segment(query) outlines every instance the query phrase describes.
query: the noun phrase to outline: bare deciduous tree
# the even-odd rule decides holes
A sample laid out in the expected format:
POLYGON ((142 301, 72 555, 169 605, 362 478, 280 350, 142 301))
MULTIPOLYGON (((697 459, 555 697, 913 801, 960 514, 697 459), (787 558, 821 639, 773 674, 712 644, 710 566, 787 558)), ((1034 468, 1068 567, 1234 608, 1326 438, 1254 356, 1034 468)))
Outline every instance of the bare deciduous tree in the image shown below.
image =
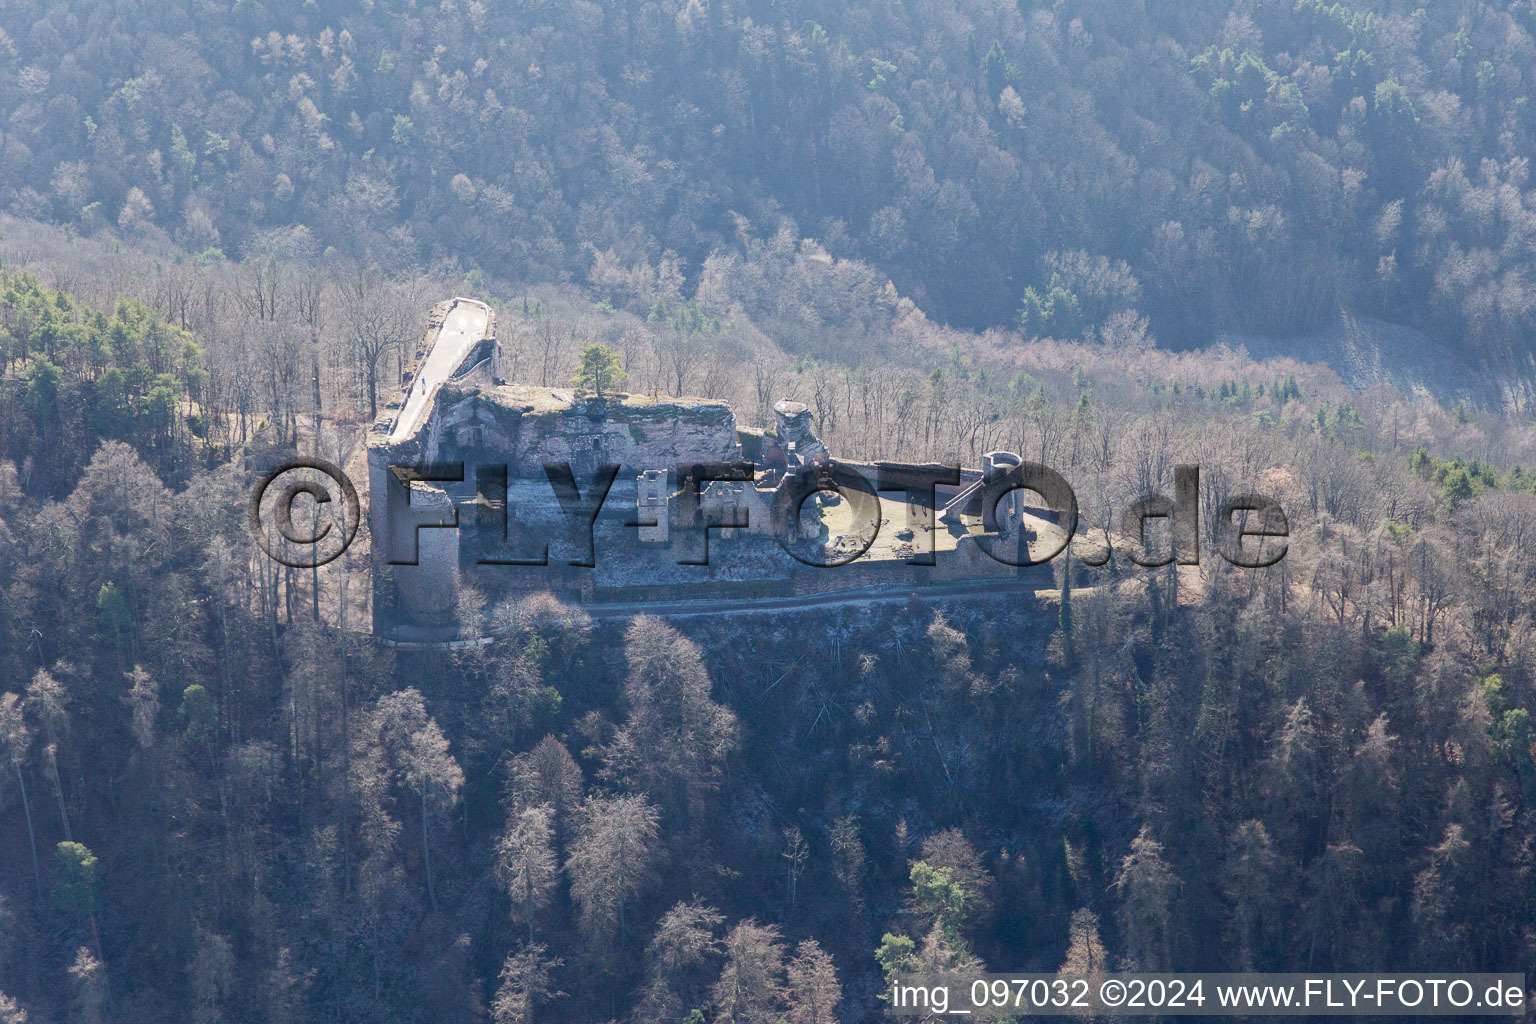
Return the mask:
POLYGON ((389 282, 377 271, 360 268, 342 277, 337 285, 342 305, 340 312, 347 348, 367 397, 370 421, 378 417, 378 384, 382 360, 391 351, 400 352, 411 337, 422 314, 420 297, 413 286, 389 282))
POLYGON ((832 959, 813 938, 798 944, 795 956, 786 967, 790 1024, 838 1024, 835 1008, 842 997, 842 991, 832 959))
POLYGON ((58 765, 59 744, 69 725, 68 708, 68 695, 63 686, 51 673, 39 668, 27 690, 27 705, 34 710, 42 726, 45 743, 43 755, 45 768, 57 802, 66 841, 73 841, 58 765))
POLYGON ((536 1005, 561 996, 565 993, 553 990, 551 983, 551 972, 563 965, 563 959, 547 957, 547 948, 541 944, 531 944, 521 948, 504 962, 500 975, 500 984, 491 1006, 493 1024, 531 1024, 536 1005))
POLYGON ((534 919, 548 906, 557 881, 558 871, 552 840, 552 809, 547 805, 526 807, 512 816, 497 848, 497 866, 498 876, 511 901, 513 921, 527 924, 528 942, 532 945, 534 919))
POLYGON ((79 1019, 84 1024, 98 1024, 102 1021, 106 1003, 106 975, 101 963, 90 951, 88 947, 82 946, 78 950, 68 972, 75 989, 75 1004, 79 1019))
POLYGON ((659 813, 643 796, 591 797, 583 805, 577 833, 565 869, 571 880, 571 896, 577 903, 581 928, 590 941, 606 935, 624 934, 626 906, 638 896, 653 876, 659 813))
POLYGON ((772 925, 760 925, 754 919, 737 924, 725 938, 726 963, 714 988, 713 998, 717 1013, 716 1020, 724 1024, 775 1024, 784 1013, 787 991, 784 981, 784 953, 779 929, 772 925))
POLYGON ((24 720, 24 701, 15 693, 0 694, 0 752, 10 763, 18 783, 24 811, 39 901, 43 901, 43 891, 34 830, 26 788, 23 768, 31 743, 32 735, 24 720))
POLYGON ((652 792, 669 794, 667 798, 696 812, 704 795, 717 785, 723 761, 736 742, 736 720, 732 711, 710 699, 713 686, 697 644, 660 619, 640 615, 625 632, 625 650, 630 672, 624 688, 629 714, 610 752, 610 769, 634 773, 652 792))

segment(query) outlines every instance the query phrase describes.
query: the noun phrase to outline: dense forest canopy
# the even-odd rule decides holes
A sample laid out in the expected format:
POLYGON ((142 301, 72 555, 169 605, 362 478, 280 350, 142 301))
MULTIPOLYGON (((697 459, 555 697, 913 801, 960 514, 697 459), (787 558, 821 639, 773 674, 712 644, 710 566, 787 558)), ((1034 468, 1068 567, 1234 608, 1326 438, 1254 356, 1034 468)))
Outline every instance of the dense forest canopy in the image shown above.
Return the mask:
POLYGON ((852 1024, 890 1019, 879 994, 908 970, 1536 971, 1536 430, 1521 412, 1349 384, 1331 367, 1211 344, 1227 331, 1285 339, 1347 312, 1412 325, 1488 382, 1527 374, 1536 295, 1528 217, 1536 5, 1250 2, 681 3, 83 2, 0 4, 0 1024, 147 1021, 852 1024), (491 303, 508 380, 727 400, 743 425, 768 426, 779 398, 804 400, 819 438, 840 457, 976 464, 999 447, 1060 470, 1081 500, 1081 539, 1040 592, 681 617, 614 615, 538 593, 459 595, 464 646, 405 650, 366 633, 367 541, 316 572, 274 564, 247 534, 244 503, 261 472, 298 452, 361 470, 364 431, 391 399, 434 303, 458 293, 491 303), (1288 555, 1272 567, 1084 565, 1136 497, 1172 491, 1175 465, 1199 463, 1203 522, 1232 494, 1272 495, 1289 517, 1288 555))
POLYGON ((1318 325, 1342 306, 1424 326, 1470 353, 1524 370, 1533 319, 1528 165, 1536 145, 1530 96, 1536 12, 1529 3, 1134 2, 841 4, 808 0, 714 0, 489 4, 403 1, 8 3, 0 14, 1 197, 13 212, 90 231, 166 232, 192 252, 217 247, 237 258, 329 248, 395 269, 442 263, 518 281, 648 282, 637 304, 674 288, 763 317, 787 297, 707 287, 737 276, 781 231, 816 239, 831 255, 871 266, 935 319, 971 328, 1020 322, 1030 333, 1077 338, 1118 311, 1138 309, 1165 345, 1203 344, 1224 328, 1285 334, 1318 325))
MULTIPOLYGON (((241 518, 256 465, 296 448, 352 465, 358 427, 343 413, 365 388, 350 294, 373 295, 375 312, 430 282, 351 283, 346 271, 214 261, 144 270, 110 312, 47 282, 58 277, 111 293, 102 245, 7 221, 8 244, 32 251, 39 273, 7 270, 0 295, 8 369, 0 391, 0 862, 0 1012, 33 1020, 765 1021, 880 1020, 886 976, 914 969, 1504 969, 1533 962, 1536 817, 1536 633, 1533 622, 1536 432, 1516 419, 1384 392, 1352 396, 1326 368, 1205 354, 968 336, 909 319, 890 329, 908 358, 856 367, 765 352, 691 377, 751 408, 786 390, 817 394, 822 434, 848 451, 968 460, 999 443, 1061 469, 1079 490, 1087 542, 1138 494, 1170 488, 1174 462, 1199 461, 1205 503, 1254 487, 1276 496, 1291 518, 1290 554, 1271 569, 1137 570, 1119 555, 1102 576, 1060 566, 1054 595, 680 620, 598 618, 535 593, 492 604, 464 595, 468 628, 503 637, 490 645, 415 653, 378 645, 347 618, 366 585, 355 552, 315 574, 283 569, 259 554, 241 518), (313 357, 298 298, 312 272, 331 311, 313 357), (176 295, 175 281, 201 296, 183 330, 131 294, 176 295)), ((505 308, 504 363, 565 381, 595 338, 622 343, 636 384, 658 384, 701 350, 763 343, 750 319, 693 329, 595 305, 590 294, 538 286, 505 308)))

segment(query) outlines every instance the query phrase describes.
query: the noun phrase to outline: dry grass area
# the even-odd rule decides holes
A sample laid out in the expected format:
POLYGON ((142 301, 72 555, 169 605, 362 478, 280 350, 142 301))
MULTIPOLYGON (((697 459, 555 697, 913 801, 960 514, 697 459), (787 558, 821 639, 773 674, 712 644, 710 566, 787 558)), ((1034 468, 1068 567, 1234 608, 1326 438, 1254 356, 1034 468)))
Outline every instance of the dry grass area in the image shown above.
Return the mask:
MULTIPOLYGON (((504 384, 485 391, 488 396, 505 405, 525 407, 535 414, 552 414, 568 411, 576 403, 576 390, 572 388, 560 388, 521 384, 504 384)), ((694 396, 679 397, 660 394, 642 394, 613 392, 603 396, 610 406, 616 403, 626 408, 651 410, 669 407, 704 407, 729 408, 724 400, 694 396)))

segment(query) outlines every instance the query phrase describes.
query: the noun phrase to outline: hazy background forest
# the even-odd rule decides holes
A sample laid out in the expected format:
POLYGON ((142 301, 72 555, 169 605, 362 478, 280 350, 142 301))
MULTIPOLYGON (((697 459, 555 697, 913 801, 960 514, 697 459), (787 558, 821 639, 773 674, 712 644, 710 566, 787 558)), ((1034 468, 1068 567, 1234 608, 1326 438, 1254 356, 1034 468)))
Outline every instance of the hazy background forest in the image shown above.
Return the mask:
POLYGON ((1524 410, 1532 377, 1536 4, 1110 3, 528 2, 79 2, 0 5, 0 1016, 0 1022, 426 1021, 841 1024, 882 1019, 885 976, 924 967, 1536 971, 1536 555, 1536 434, 1524 410), (366 562, 352 554, 314 574, 275 567, 246 535, 242 508, 258 468, 296 450, 349 464, 438 299, 469 293, 497 306, 507 378, 564 386, 587 343, 617 351, 632 389, 723 398, 759 426, 780 397, 805 400, 830 450, 848 457, 963 460, 1008 447, 1068 475, 1091 533, 1198 461, 1205 511, 1248 489, 1276 496, 1291 519, 1290 554, 1272 569, 1072 570, 1039 605, 1004 599, 675 621, 597 619, 538 595, 466 609, 508 639, 465 651, 395 652, 338 618, 366 562), (1294 358, 1340 322, 1377 324, 1379 373, 1294 358), (1406 393, 1379 382, 1410 361, 1425 387, 1406 393), (1439 387, 1453 370, 1484 385, 1463 400, 1439 387))

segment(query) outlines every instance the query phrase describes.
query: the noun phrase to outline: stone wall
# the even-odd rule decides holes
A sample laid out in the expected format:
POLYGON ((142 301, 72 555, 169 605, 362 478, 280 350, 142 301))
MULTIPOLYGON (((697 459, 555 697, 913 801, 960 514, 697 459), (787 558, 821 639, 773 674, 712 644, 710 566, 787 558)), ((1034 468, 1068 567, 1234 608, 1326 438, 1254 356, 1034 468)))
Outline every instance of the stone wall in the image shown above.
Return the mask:
POLYGON ((450 385, 443 388, 424 453, 428 459, 473 462, 506 462, 513 477, 542 477, 544 462, 570 463, 580 486, 602 464, 618 464, 631 476, 648 469, 739 461, 735 415, 724 403, 702 401, 650 401, 622 396, 614 400, 583 399, 566 392, 511 386, 479 388, 450 385))
MULTIPOLYGON (((775 489, 798 473, 850 473, 888 479, 891 467, 832 462, 808 430, 809 415, 798 403, 780 403, 776 431, 738 430, 734 412, 724 403, 703 399, 655 399, 623 394, 599 398, 570 390, 498 383, 494 341, 488 339, 465 359, 459 379, 443 383, 417 433, 392 445, 375 434, 368 451, 376 632, 402 639, 432 641, 455 636, 458 587, 469 581, 492 601, 537 589, 551 590, 574 602, 698 600, 820 594, 857 587, 922 587, 959 580, 1020 578, 1051 587, 1050 566, 1020 569, 988 559, 971 536, 945 536, 935 567, 909 566, 912 510, 904 499, 889 495, 874 506, 889 537, 851 565, 819 569, 798 563, 778 546, 776 533, 804 522, 775 524, 775 489), (700 498, 704 510, 747 509, 746 529, 708 531, 708 565, 690 564, 704 554, 704 532, 682 523, 667 498, 687 480, 688 466, 747 462, 757 463, 760 483, 715 483, 700 498), (544 471, 545 463, 569 464, 584 498, 601 464, 621 467, 596 524, 595 565, 589 568, 586 535, 573 534, 544 471), (418 487, 408 500, 396 468, 424 463, 463 463, 463 481, 418 487), (418 565, 390 565, 391 549, 418 550, 418 565), (477 494, 477 470, 505 466, 506 479, 483 478, 487 493, 477 494), (456 521, 461 529, 417 529, 417 525, 456 521), (636 512, 656 521, 655 528, 635 529, 636 512)), ((933 524, 938 531, 959 531, 959 521, 933 524)), ((932 467, 905 467, 925 481, 932 467)))
POLYGON ((457 633, 458 569, 460 558, 460 530, 429 527, 456 523, 459 517, 447 493, 442 488, 424 484, 412 485, 390 466, 385 449, 369 449, 369 495, 374 630, 381 634, 402 639, 437 640, 452 638, 457 633), (393 564, 396 559, 416 564, 393 564))

